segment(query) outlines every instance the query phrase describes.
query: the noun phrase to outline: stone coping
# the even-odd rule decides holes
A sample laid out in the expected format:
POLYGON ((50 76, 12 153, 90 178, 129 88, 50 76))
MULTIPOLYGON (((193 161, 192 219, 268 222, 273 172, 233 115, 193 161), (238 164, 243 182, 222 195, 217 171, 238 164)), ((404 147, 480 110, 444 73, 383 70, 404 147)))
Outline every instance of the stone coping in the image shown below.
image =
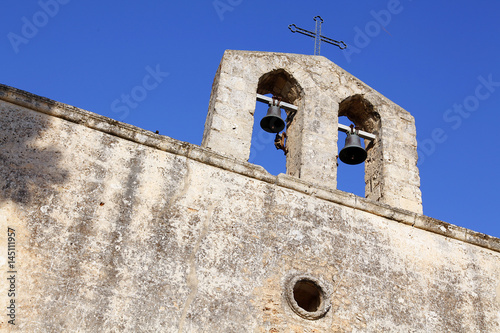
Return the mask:
POLYGON ((0 99, 29 109, 72 122, 143 145, 188 158, 195 161, 233 172, 278 186, 313 196, 317 198, 376 215, 444 236, 495 251, 500 253, 500 239, 451 224, 426 216, 372 201, 343 191, 326 188, 320 185, 283 174, 276 176, 269 174, 263 167, 217 153, 209 149, 161 135, 72 106, 65 104, 21 90, 0 84, 0 99))

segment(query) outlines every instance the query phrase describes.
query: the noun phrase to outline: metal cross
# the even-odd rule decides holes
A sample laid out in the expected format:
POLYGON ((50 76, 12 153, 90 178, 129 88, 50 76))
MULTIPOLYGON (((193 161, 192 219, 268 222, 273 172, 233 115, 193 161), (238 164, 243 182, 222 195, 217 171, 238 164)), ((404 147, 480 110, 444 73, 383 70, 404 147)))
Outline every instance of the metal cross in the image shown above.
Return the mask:
POLYGON ((325 42, 336 46, 344 50, 347 46, 343 41, 339 41, 331 39, 322 35, 321 34, 321 24, 325 21, 319 16, 314 17, 315 25, 315 33, 298 27, 294 24, 288 26, 292 33, 298 32, 307 36, 314 38, 315 42, 314 55, 320 55, 320 46, 321 42, 325 42))

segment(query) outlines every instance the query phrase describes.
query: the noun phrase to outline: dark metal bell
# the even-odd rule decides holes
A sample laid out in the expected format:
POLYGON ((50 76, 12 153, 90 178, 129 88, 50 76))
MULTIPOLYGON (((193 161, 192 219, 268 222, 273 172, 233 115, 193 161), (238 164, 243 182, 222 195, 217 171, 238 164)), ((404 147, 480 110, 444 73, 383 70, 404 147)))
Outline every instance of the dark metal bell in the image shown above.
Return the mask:
POLYGON ((263 117, 260 123, 261 128, 265 131, 271 133, 278 133, 282 131, 285 127, 285 121, 281 117, 281 110, 279 106, 275 105, 270 105, 266 116, 263 117))
POLYGON ((344 148, 339 152, 339 157, 341 161, 347 164, 354 165, 359 164, 365 161, 367 157, 367 153, 361 145, 360 137, 355 133, 349 133, 348 131, 344 148))

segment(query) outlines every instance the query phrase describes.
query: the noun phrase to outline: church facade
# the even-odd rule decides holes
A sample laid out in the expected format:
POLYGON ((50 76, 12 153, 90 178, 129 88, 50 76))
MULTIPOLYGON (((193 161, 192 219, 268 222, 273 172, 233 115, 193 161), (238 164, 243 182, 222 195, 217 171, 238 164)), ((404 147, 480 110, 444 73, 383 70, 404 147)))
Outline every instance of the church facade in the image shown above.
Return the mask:
POLYGON ((423 215, 414 119, 409 113, 322 56, 227 50, 216 73, 201 147, 180 141, 6 86, 0 86, 0 224, 4 234, 0 238, 1 268, 5 277, 0 284, 1 328, 29 332, 370 332, 500 332, 500 240, 423 215), (248 163, 257 94, 274 94, 298 109, 287 114, 287 173, 273 176, 260 166, 248 163), (346 116, 376 139, 366 142, 365 199, 336 189, 338 116, 346 116))

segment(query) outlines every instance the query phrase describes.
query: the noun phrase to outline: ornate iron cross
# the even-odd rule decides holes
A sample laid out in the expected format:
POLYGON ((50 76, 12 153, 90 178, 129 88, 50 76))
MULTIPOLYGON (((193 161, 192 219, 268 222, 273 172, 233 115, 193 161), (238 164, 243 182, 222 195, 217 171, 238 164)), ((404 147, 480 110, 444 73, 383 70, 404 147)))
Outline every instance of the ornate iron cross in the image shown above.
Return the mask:
POLYGON ((321 26, 324 21, 320 16, 314 17, 315 25, 315 33, 298 27, 294 24, 288 26, 292 33, 298 32, 307 36, 311 37, 315 39, 314 55, 320 55, 320 50, 321 42, 325 42, 336 46, 344 50, 347 46, 343 41, 339 41, 331 39, 322 35, 321 34, 321 26))

